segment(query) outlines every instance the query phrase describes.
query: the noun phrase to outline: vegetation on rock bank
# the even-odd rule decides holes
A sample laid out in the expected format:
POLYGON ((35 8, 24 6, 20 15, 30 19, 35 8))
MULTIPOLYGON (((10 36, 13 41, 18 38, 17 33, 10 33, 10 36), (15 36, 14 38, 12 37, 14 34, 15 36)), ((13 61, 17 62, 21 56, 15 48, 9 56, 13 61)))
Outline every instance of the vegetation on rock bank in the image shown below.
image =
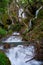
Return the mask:
POLYGON ((3 51, 0 50, 0 65, 11 65, 11 64, 8 58, 3 51))

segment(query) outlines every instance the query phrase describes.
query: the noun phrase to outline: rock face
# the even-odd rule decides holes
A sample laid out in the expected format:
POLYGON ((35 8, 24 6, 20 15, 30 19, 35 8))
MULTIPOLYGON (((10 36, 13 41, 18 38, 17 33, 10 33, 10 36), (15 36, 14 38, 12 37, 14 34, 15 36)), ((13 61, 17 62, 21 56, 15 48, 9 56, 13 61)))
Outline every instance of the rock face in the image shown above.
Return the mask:
POLYGON ((4 49, 6 49, 10 48, 10 44, 6 43, 5 45, 4 43, 4 49))

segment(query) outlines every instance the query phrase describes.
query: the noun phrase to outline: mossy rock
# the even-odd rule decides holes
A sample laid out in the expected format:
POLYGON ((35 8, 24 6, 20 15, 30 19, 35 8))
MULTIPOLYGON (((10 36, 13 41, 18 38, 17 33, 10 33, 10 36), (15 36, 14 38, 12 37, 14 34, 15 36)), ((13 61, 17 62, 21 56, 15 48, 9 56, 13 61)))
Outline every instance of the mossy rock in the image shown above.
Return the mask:
POLYGON ((42 8, 39 12, 38 17, 39 18, 43 19, 43 10, 42 8))
POLYGON ((0 65, 11 65, 11 64, 8 58, 3 51, 0 50, 0 65))

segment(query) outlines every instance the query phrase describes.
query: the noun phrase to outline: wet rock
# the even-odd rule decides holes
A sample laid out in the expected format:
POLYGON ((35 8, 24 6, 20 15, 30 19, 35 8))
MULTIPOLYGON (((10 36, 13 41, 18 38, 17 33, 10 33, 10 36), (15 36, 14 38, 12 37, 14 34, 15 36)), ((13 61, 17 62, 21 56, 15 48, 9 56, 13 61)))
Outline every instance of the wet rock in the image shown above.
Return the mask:
POLYGON ((6 43, 5 45, 4 43, 4 49, 6 49, 10 48, 10 44, 6 43))

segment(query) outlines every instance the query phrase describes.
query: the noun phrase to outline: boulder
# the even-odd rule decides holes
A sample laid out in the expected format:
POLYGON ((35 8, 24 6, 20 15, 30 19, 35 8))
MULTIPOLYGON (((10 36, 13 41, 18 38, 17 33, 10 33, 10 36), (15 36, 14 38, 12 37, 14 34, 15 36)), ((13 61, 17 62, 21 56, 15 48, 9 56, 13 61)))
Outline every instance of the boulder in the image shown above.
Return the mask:
POLYGON ((10 44, 6 43, 5 45, 4 43, 4 49, 6 49, 10 48, 10 44))

